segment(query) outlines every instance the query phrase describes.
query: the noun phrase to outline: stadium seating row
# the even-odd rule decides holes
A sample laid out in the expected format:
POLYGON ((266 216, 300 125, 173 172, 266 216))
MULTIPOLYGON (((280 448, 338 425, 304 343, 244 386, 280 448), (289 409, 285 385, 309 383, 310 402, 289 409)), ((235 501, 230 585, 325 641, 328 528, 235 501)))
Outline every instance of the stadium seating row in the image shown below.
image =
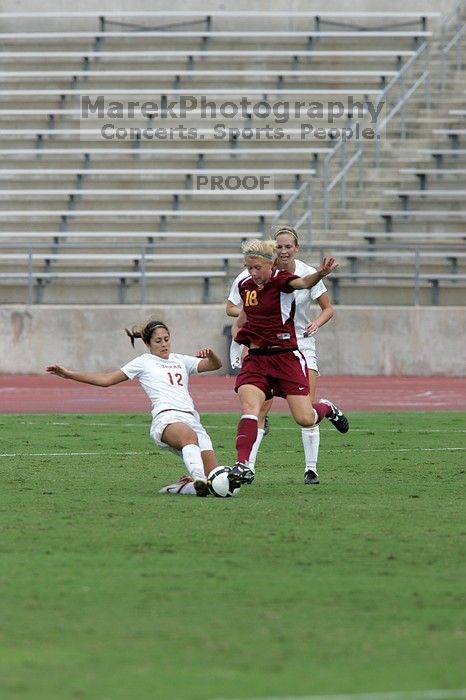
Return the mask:
MULTIPOLYGON (((0 194, 0 267, 27 255, 31 242, 50 246, 48 250, 33 250, 29 277, 10 278, 10 283, 26 282, 36 302, 50 299, 73 280, 81 283, 87 273, 98 276, 99 253, 91 248, 74 253, 56 248, 70 241, 91 246, 102 240, 124 242, 135 249, 108 257, 101 270, 112 285, 121 278, 123 262, 133 265, 138 243, 153 244, 210 245, 209 254, 223 269, 211 269, 221 286, 205 292, 209 271, 196 269, 201 263, 195 254, 181 253, 180 266, 187 262, 209 301, 223 299, 228 279, 238 259, 239 239, 265 234, 288 198, 294 199, 300 185, 320 176, 323 162, 334 150, 329 103, 333 100, 344 105, 332 125, 345 126, 353 113, 346 101, 376 102, 385 84, 396 80, 403 65, 414 58, 423 41, 433 42, 440 17, 438 13, 336 13, 341 26, 327 28, 326 23, 336 19, 331 13, 275 13, 266 26, 261 12, 251 13, 248 21, 233 13, 108 13, 101 19, 94 13, 52 13, 48 28, 3 31, 2 69, 0 154, 8 159, 0 177, 5 182, 0 194), (140 139, 104 142, 97 127, 77 128, 80 94, 105 95, 123 100, 167 97, 180 98, 189 86, 190 95, 220 101, 245 96, 257 102, 319 100, 324 106, 315 124, 323 127, 323 138, 310 134, 303 140, 299 119, 286 118, 286 141, 268 143, 258 139, 230 138, 220 145, 212 136, 212 125, 196 107, 189 116, 197 131, 197 143, 189 144, 180 139, 164 143, 140 139), (274 190, 224 193, 192 189, 192 177, 227 174, 274 177, 274 190), (176 19, 177 25, 153 27, 154 20, 176 19), (192 19, 202 25, 195 30, 178 24, 192 19), (13 240, 25 247, 7 251, 13 240), (38 259, 47 270, 34 269, 38 259)), ((431 131, 432 141, 443 145, 417 143, 411 161, 399 169, 399 184, 391 172, 365 189, 368 195, 378 187, 379 203, 370 195, 361 207, 359 196, 348 187, 350 201, 345 220, 327 235, 350 265, 335 278, 336 302, 348 286, 413 284, 437 289, 434 301, 439 302, 438 284, 456 286, 462 279, 461 223, 466 215, 456 202, 465 192, 458 179, 465 171, 461 167, 461 110, 450 103, 431 131), (402 241, 450 241, 456 250, 428 250, 416 259, 438 267, 436 283, 409 268, 415 258, 402 241), (344 240, 354 248, 353 254, 345 254, 344 240), (387 245, 386 251, 374 251, 375 243, 387 245), (436 170, 422 161, 434 157, 436 170), (387 247, 400 244, 398 257, 387 247), (400 267, 398 282, 393 267, 394 259, 400 267), (372 268, 375 263, 380 271, 379 283, 372 268), (413 178, 417 186, 403 180, 413 178)), ((138 283, 141 270, 129 270, 124 283, 118 281, 121 301, 130 300, 136 286, 144 296, 149 289, 138 283)), ((172 271, 147 269, 152 263, 173 265, 173 253, 143 252, 144 273, 172 271)), ((314 184, 312 217, 314 230, 318 235, 322 205, 318 182, 314 184)), ((414 109, 406 115, 406 124, 431 124, 431 114, 414 109)), ((256 126, 262 123, 255 114, 247 114, 226 124, 256 126)), ((286 211, 295 221, 305 216, 306 200, 286 211)), ((136 122, 139 127, 154 125, 151 115, 136 122)), ((153 278, 168 284, 172 275, 153 278)))

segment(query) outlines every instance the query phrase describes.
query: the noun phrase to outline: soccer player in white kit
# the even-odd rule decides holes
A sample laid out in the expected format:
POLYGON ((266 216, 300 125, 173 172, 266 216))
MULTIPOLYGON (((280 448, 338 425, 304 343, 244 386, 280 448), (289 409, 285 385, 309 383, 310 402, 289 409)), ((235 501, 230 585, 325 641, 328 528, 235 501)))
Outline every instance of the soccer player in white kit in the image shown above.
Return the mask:
MULTIPOLYGON (((326 288, 322 280, 311 288, 295 291, 295 311, 294 322, 299 349, 305 357, 309 372, 310 398, 314 402, 318 373, 315 334, 319 328, 332 318, 334 311, 326 288), (320 305, 320 312, 315 319, 309 321, 310 307, 315 301, 320 305)), ((277 247, 277 255, 274 265, 279 269, 301 276, 315 272, 315 268, 295 258, 299 248, 298 234, 295 229, 289 226, 281 226, 274 235, 277 247)), ((309 484, 319 484, 317 463, 320 441, 320 432, 318 424, 310 428, 302 428, 301 432, 305 458, 304 483, 309 484)), ((228 315, 237 317, 242 306, 238 285, 240 281, 248 276, 248 271, 244 270, 236 278, 232 284, 227 302, 226 311, 228 315)), ((258 452, 265 430, 261 426, 247 466, 254 470, 258 452)), ((244 348, 233 341, 231 351, 231 363, 233 368, 241 366, 241 355, 244 348)), ((259 423, 264 424, 265 418, 272 405, 272 400, 265 401, 259 423)))
POLYGON ((210 348, 201 348, 195 357, 170 352, 170 331, 162 321, 150 321, 144 327, 126 330, 134 347, 134 338, 142 338, 149 351, 133 359, 117 370, 106 372, 83 372, 71 370, 57 364, 46 367, 48 372, 64 378, 104 387, 111 386, 127 380, 137 379, 150 399, 152 411, 151 437, 160 448, 169 448, 180 455, 193 481, 180 479, 180 492, 208 496, 207 476, 218 464, 210 438, 201 423, 188 389, 189 375, 216 370, 221 367, 221 361, 210 348))

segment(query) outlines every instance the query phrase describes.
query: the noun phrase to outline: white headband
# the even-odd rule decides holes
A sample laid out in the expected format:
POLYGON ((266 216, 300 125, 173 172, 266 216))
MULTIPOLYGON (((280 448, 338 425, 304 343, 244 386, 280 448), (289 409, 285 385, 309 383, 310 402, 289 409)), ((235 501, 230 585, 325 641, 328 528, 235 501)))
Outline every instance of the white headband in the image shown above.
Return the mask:
POLYGON ((263 257, 270 260, 273 260, 275 256, 271 254, 263 252, 244 252, 244 257, 263 257))

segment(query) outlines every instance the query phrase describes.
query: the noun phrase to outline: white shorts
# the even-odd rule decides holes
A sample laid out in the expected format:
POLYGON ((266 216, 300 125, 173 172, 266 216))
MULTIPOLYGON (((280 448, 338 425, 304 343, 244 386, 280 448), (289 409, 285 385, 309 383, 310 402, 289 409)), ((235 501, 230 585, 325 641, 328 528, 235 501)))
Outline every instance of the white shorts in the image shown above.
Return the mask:
POLYGON ((174 410, 160 412, 153 420, 150 431, 150 435, 158 447, 170 449, 180 455, 180 451, 176 450, 161 440, 164 429, 170 424, 179 422, 187 425, 193 429, 197 436, 198 440, 198 444, 201 452, 208 450, 213 450, 212 442, 208 434, 200 422, 200 417, 197 412, 191 413, 174 410))
MULTIPOLYGON (((306 361, 307 366, 309 370, 313 370, 317 372, 317 376, 319 373, 317 363, 317 358, 315 348, 312 349, 308 348, 299 348, 304 357, 306 361)), ((299 341, 297 346, 299 347, 299 341)))
POLYGON ((230 347, 230 364, 232 369, 240 369, 242 365, 242 354, 244 350, 244 346, 240 344, 233 340, 232 339, 230 347))

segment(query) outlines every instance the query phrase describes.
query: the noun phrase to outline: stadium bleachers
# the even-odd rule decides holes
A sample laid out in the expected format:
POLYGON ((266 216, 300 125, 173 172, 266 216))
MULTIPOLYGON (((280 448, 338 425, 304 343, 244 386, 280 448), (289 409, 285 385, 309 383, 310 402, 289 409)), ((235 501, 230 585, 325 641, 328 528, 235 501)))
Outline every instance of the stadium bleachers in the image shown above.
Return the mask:
MULTIPOLYGON (((338 13, 292 12, 260 13, 211 12, 156 12, 148 13, 107 13, 104 18, 88 12, 24 14, 4 13, 3 50, 0 57, 0 155, 0 282, 10 300, 23 284, 31 301, 46 303, 68 295, 73 302, 83 299, 86 272, 99 286, 99 298, 126 301, 143 298, 150 302, 174 290, 180 301, 194 298, 222 302, 231 277, 240 269, 239 244, 242 238, 265 235, 287 201, 306 182, 313 183, 312 219, 314 246, 321 239, 343 253, 344 264, 335 287, 336 301, 345 301, 346 288, 381 284, 384 294, 400 281, 433 291, 428 300, 443 303, 439 288, 450 284, 449 274, 461 281, 463 257, 458 249, 455 271, 445 268, 444 257, 431 250, 423 258, 439 268, 436 283, 422 276, 406 246, 449 236, 449 246, 460 246, 466 212, 457 202, 464 194, 460 180, 465 175, 461 104, 420 110, 413 97, 418 126, 430 139, 391 143, 391 125, 383 148, 395 156, 390 173, 372 175, 363 207, 351 171, 348 186, 349 205, 326 232, 322 224, 322 200, 319 193, 324 161, 334 153, 335 129, 344 130, 356 116, 368 126, 368 103, 373 104, 427 41, 435 53, 440 13, 338 13), (93 113, 83 118, 79 97, 85 95, 124 103, 153 100, 154 106, 116 120, 126 131, 123 138, 102 138, 102 128, 109 116, 93 113), (250 190, 193 189, 196 177, 228 177, 247 178, 270 177, 271 187, 250 190), (196 136, 154 137, 154 130, 176 128, 181 120, 175 106, 185 94, 192 97, 183 122, 196 136), (199 104, 202 98, 214 105, 247 98, 245 110, 204 113, 199 104), (308 115, 278 112, 278 104, 299 102, 321 104, 321 110, 308 115), (176 278, 168 274, 178 267, 193 280, 176 291, 176 278), (117 246, 110 255, 91 248, 101 241, 117 246), (196 253, 206 245, 211 256, 208 270, 196 253), (145 278, 131 266, 142 254, 145 278), (192 251, 184 262, 176 245, 192 251), (207 271, 215 273, 210 287, 205 282, 207 271), (220 139, 214 129, 222 122, 224 133, 220 139), (344 256, 346 243, 352 246, 353 255, 344 256), (7 278, 6 264, 16 276, 7 278)), ((302 199, 283 213, 283 220, 303 220, 308 200, 302 199)), ((409 135, 412 116, 408 109, 406 120, 409 135)))

